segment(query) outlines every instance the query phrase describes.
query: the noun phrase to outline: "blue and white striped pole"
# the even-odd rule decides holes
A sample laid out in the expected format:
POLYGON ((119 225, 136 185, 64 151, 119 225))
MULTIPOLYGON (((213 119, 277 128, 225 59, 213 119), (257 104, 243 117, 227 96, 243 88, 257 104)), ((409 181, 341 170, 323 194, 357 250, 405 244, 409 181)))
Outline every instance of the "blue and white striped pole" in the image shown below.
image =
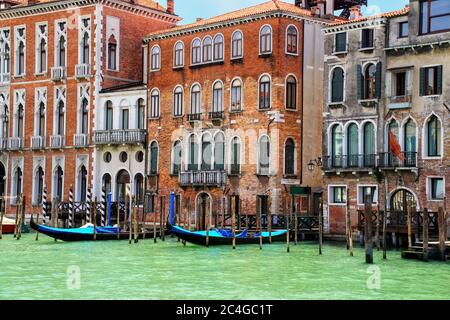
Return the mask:
POLYGON ((86 223, 90 223, 91 222, 90 213, 91 195, 91 189, 89 188, 87 189, 86 202, 86 223))
POLYGON ((44 186, 43 190, 42 201, 42 208, 43 224, 46 225, 47 202, 47 190, 45 186, 44 186))
POLYGON ((110 191, 107 196, 107 217, 108 225, 111 225, 111 220, 112 198, 112 194, 110 191))
POLYGON ((105 190, 106 189, 102 188, 101 201, 101 224, 102 226, 106 226, 106 195, 105 190))
POLYGON ((69 224, 69 228, 73 228, 73 220, 74 216, 73 209, 73 193, 72 186, 71 184, 69 191, 69 224))

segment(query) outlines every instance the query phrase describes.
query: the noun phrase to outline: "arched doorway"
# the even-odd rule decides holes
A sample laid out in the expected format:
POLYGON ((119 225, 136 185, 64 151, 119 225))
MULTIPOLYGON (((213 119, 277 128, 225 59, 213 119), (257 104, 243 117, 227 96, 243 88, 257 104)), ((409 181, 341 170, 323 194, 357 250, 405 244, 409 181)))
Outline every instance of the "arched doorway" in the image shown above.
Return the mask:
POLYGON ((125 201, 126 187, 127 184, 130 184, 130 176, 128 172, 123 169, 118 172, 116 179, 116 198, 118 202, 123 202, 125 201))
POLYGON ((208 193, 204 192, 197 194, 196 203, 196 226, 197 230, 205 230, 206 228, 207 223, 208 215, 211 215, 212 205, 211 197, 210 197, 208 193))
POLYGON ((417 206, 417 202, 415 197, 411 192, 406 189, 399 189, 393 193, 391 197, 390 204, 391 211, 396 212, 402 212, 406 213, 407 212, 407 208, 411 206, 415 208, 417 206))

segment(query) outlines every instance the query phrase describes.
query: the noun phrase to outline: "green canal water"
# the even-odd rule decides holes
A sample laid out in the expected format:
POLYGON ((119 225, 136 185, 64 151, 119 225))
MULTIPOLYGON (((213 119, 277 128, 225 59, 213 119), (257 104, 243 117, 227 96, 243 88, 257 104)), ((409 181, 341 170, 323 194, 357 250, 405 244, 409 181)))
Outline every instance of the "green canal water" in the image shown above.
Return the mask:
POLYGON ((354 257, 349 257, 344 245, 326 244, 323 249, 323 255, 319 256, 317 243, 302 242, 296 246, 292 245, 288 255, 284 242, 265 246, 260 251, 258 246, 241 246, 234 251, 229 247, 213 247, 207 248, 188 244, 186 248, 172 237, 154 244, 152 239, 129 245, 127 241, 64 243, 40 235, 39 241, 34 240, 35 234, 26 234, 18 241, 8 234, 0 242, 0 299, 302 299, 450 299, 450 263, 402 260, 398 251, 388 251, 388 260, 382 260, 382 252, 375 252, 375 270, 370 270, 364 262, 364 250, 356 248, 354 257), (370 279, 371 289, 367 286, 368 278, 379 272, 380 278, 379 287, 370 279), (79 269, 79 287, 72 281, 71 271, 79 269))

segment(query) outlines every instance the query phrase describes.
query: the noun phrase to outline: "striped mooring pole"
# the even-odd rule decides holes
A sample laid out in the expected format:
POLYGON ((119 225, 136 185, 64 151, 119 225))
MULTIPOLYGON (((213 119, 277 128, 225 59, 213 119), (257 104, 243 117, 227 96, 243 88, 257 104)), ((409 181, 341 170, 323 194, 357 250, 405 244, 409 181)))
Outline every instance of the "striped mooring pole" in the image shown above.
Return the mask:
POLYGON ((102 188, 101 201, 101 224, 102 226, 106 226, 106 197, 105 188, 102 188))
POLYGON ((87 191, 86 200, 86 223, 90 223, 91 222, 90 213, 91 195, 91 188, 88 187, 87 191))
POLYGON ((69 228, 73 228, 73 194, 72 186, 71 184, 69 191, 69 224, 69 228))
MULTIPOLYGON (((47 200, 47 190, 45 185, 43 189, 42 202, 42 214, 43 224, 46 225, 46 218, 47 200)), ((38 221, 37 223, 39 223, 38 221)))

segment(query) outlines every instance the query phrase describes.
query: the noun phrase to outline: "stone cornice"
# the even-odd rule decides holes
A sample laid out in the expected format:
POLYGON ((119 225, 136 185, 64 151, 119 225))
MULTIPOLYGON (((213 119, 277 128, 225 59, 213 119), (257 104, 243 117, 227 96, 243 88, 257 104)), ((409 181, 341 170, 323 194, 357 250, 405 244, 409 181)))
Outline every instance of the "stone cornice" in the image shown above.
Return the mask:
POLYGON ((323 29, 324 33, 326 34, 330 34, 352 30, 370 27, 384 26, 387 22, 387 18, 383 17, 382 18, 368 19, 363 21, 359 21, 351 23, 340 24, 336 25, 332 25, 323 29))
POLYGON ((19 6, 6 9, 0 11, 0 19, 13 19, 32 15, 49 13, 54 11, 67 10, 73 9, 79 7, 84 7, 98 4, 102 4, 107 6, 124 10, 137 14, 148 16, 160 20, 175 23, 182 19, 180 17, 162 11, 146 7, 117 0, 63 0, 58 1, 39 3, 27 6, 19 6))

